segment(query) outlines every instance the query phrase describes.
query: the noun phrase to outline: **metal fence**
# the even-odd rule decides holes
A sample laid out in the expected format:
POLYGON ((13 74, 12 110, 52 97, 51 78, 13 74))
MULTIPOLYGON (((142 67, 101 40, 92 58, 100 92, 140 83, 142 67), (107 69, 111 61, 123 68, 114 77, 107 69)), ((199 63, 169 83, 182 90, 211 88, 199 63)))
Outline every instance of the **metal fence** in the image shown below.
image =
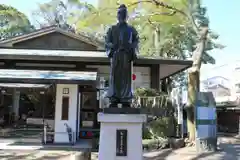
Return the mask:
POLYGON ((61 132, 47 131, 47 130, 45 127, 42 138, 42 143, 46 145, 47 144, 54 144, 55 142, 54 138, 56 137, 54 136, 61 136, 63 140, 64 141, 58 143, 67 144, 74 145, 76 142, 76 132, 61 132), (65 141, 64 138, 64 137, 66 137, 65 141))

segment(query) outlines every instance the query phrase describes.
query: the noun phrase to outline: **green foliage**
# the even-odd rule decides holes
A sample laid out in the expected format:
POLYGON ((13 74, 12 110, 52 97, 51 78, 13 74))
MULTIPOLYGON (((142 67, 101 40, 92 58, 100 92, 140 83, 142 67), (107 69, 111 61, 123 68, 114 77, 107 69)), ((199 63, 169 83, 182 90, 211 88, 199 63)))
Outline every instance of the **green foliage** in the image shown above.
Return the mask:
POLYGON ((150 132, 148 128, 144 127, 143 126, 142 135, 142 139, 151 139, 153 136, 151 132, 150 132))
POLYGON ((176 122, 174 117, 161 117, 163 118, 158 118, 158 119, 149 123, 149 127, 154 135, 156 137, 160 137, 165 138, 170 137, 174 135, 175 135, 176 122))
MULTIPOLYGON (((158 6, 152 1, 126 0, 119 1, 117 0, 99 0, 97 9, 91 4, 77 0, 69 0, 65 1, 59 0, 53 0, 48 3, 39 5, 39 10, 33 15, 37 15, 44 19, 47 24, 56 24, 70 28, 80 32, 88 33, 88 36, 103 40, 106 31, 109 26, 116 22, 116 10, 120 2, 128 5, 129 15, 129 23, 135 26, 139 32, 140 38, 140 53, 145 56, 168 57, 180 59, 184 59, 192 57, 192 53, 195 49, 199 39, 196 27, 189 17, 193 17, 193 21, 197 24, 197 27, 208 25, 209 21, 206 15, 207 9, 197 4, 198 1, 180 0, 179 1, 173 0, 162 0, 161 2, 166 3, 170 6, 175 6, 172 8, 176 8, 177 12, 173 9, 170 9, 164 6, 158 6)), ((215 63, 214 58, 208 54, 208 51, 218 48, 223 48, 224 46, 215 42, 219 35, 211 31, 203 57, 202 56, 203 63, 215 63)))
POLYGON ((20 35, 24 33, 26 33, 30 32, 34 30, 34 28, 30 23, 30 22, 27 17, 16 9, 10 6, 0 4, 0 40, 3 40, 12 37, 20 35))
POLYGON ((39 4, 39 8, 34 13, 33 11, 33 15, 41 27, 52 25, 57 25, 65 29, 69 29, 74 30, 74 26, 77 25, 85 26, 86 21, 88 14, 93 12, 94 10, 95 12, 95 7, 92 5, 85 2, 81 2, 80 0, 69 0, 65 1, 61 0, 51 0, 50 2, 39 4), (43 21, 40 20, 43 19, 43 21))
MULTIPOLYGON (((139 33, 140 37, 140 54, 146 56, 150 56, 183 59, 187 59, 192 57, 193 52, 196 48, 197 44, 199 41, 199 34, 200 28, 209 24, 209 20, 206 15, 207 9, 201 6, 200 1, 190 0, 192 1, 186 0, 158 0, 154 1, 124 0, 120 1, 114 0, 99 0, 99 8, 90 15, 87 23, 84 23, 91 28, 98 26, 100 34, 104 35, 107 27, 116 22, 116 9, 119 5, 120 2, 128 5, 129 13, 129 23, 135 26, 139 33), (154 2, 163 2, 164 5, 160 5, 154 2)), ((223 48, 223 45, 216 43, 218 35, 210 30, 209 31, 209 35, 207 41, 207 46, 201 58, 203 63, 209 63, 214 64, 215 60, 208 52, 217 48, 223 48)), ((186 80, 184 75, 182 79, 182 80, 186 80)), ((182 82, 182 84, 186 84, 186 82, 182 82)))
POLYGON ((149 88, 137 88, 134 93, 135 96, 138 97, 148 97, 159 96, 160 94, 157 90, 149 88))
POLYGON ((76 34, 81 33, 81 35, 86 35, 86 36, 98 41, 103 39, 102 34, 99 34, 101 27, 97 26, 90 26, 89 23, 93 23, 97 20, 91 18, 92 14, 96 12, 96 8, 91 4, 84 2, 80 0, 51 0, 50 2, 39 4, 39 9, 32 13, 35 19, 38 23, 40 27, 40 28, 52 25, 55 25, 68 31, 76 33, 76 34))
POLYGON ((146 113, 150 115, 151 118, 148 119, 148 123, 144 126, 143 131, 143 139, 147 139, 156 138, 160 137, 165 138, 173 135, 175 130, 175 119, 173 115, 174 109, 167 95, 164 93, 159 92, 154 89, 148 88, 137 88, 135 91, 134 95, 136 98, 140 98, 140 101, 142 109, 146 109, 146 113), (155 100, 155 105, 154 103, 155 100))

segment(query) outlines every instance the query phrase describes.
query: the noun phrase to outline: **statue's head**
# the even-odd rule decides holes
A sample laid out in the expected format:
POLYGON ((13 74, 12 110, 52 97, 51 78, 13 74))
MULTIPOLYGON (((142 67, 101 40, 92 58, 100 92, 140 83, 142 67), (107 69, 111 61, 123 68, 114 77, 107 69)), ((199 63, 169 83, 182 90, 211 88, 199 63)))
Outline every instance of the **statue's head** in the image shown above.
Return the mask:
POLYGON ((127 9, 126 5, 123 4, 119 6, 117 14, 117 18, 119 23, 123 23, 126 22, 127 18, 127 9))

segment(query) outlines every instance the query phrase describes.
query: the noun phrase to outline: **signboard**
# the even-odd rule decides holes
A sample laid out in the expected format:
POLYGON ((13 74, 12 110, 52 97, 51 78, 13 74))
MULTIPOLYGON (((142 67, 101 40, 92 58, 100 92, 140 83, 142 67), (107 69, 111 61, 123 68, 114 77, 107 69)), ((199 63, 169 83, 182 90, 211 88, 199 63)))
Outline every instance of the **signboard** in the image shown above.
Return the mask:
POLYGON ((116 133, 116 156, 127 156, 127 130, 117 130, 116 133))
POLYGON ((197 138, 201 139, 210 138, 215 138, 217 133, 217 117, 216 113, 217 113, 216 109, 215 100, 213 96, 212 92, 199 92, 197 96, 196 105, 196 117, 195 115, 196 121, 196 132, 197 138))

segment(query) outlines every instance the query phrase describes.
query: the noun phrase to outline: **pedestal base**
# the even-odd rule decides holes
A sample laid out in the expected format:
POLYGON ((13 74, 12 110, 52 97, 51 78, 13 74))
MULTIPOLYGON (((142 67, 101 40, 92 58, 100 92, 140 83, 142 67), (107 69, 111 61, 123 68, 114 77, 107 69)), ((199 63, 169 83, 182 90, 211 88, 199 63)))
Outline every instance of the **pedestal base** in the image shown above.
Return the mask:
POLYGON ((217 151, 217 138, 215 137, 208 137, 210 138, 206 138, 202 139, 198 138, 196 140, 196 148, 197 152, 201 153, 202 152, 213 152, 217 151))
POLYGON ((101 122, 100 134, 99 151, 99 160, 141 160, 143 159, 142 138, 142 125, 146 120, 146 115, 142 114, 113 114, 99 113, 98 116, 98 121, 101 122))

